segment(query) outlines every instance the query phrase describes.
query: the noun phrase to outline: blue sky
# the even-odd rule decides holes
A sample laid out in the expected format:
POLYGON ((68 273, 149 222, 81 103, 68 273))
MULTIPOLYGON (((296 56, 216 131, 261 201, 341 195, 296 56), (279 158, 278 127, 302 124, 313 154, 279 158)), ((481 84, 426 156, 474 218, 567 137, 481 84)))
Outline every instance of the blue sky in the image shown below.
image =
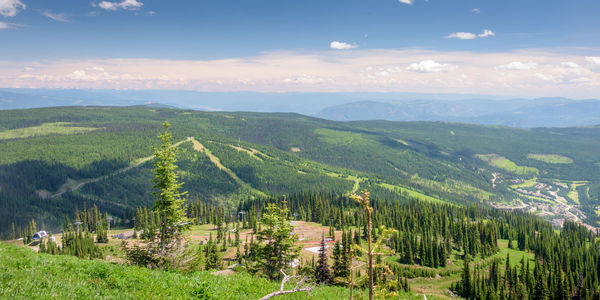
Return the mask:
POLYGON ((173 1, 117 0, 111 1, 59 1, 0 0, 0 87, 119 88, 179 88, 200 90, 315 91, 354 91, 346 87, 352 86, 359 91, 423 91, 432 85, 446 92, 478 92, 476 87, 509 85, 496 93, 526 96, 553 96, 543 85, 566 84, 567 88, 555 89, 558 94, 576 97, 596 97, 600 80, 597 69, 600 64, 600 0, 558 1, 550 0, 480 1, 439 0, 301 1, 276 0, 272 1, 219 0, 173 1), (487 69, 496 75, 468 84, 448 81, 457 78, 474 78, 487 69), (404 85, 412 71, 419 73, 420 81, 404 85), (20 73, 18 80, 8 75, 18 69, 20 73), (149 63, 163 66, 149 69, 149 63), (491 61, 488 66, 482 61, 484 57, 491 61), (247 66, 256 63, 256 71, 247 66), (378 81, 373 76, 385 77, 378 81), (239 68, 241 76, 234 75, 239 68), (185 66, 195 66, 193 71, 185 66), (362 77, 352 76, 362 72, 362 77))

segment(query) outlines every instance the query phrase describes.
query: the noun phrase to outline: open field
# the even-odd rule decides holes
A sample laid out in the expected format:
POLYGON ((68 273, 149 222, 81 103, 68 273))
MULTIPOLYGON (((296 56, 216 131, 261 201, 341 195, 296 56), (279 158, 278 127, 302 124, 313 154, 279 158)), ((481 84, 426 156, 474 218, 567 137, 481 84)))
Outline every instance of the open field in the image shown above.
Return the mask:
POLYGON ((539 175, 539 170, 535 168, 531 167, 524 166, 520 166, 508 159, 504 157, 497 154, 477 154, 476 157, 484 161, 490 165, 494 167, 498 168, 517 175, 535 175, 535 176, 539 175))
POLYGON ((570 158, 562 155, 554 154, 527 154, 527 158, 536 160, 552 164, 570 164, 574 161, 570 158))
POLYGON ((68 135, 69 134, 79 134, 93 131, 101 129, 101 128, 86 127, 70 126, 74 123, 66 122, 56 122, 54 123, 43 123, 42 125, 22 128, 0 131, 0 140, 9 139, 15 139, 56 134, 68 135))

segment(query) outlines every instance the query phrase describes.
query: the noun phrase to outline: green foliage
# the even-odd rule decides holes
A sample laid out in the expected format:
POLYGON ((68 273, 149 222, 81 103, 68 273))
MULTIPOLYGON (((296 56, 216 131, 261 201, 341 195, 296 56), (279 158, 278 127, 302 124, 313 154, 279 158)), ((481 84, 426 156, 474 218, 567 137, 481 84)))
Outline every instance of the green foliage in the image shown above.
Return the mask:
POLYGON ((294 226, 290 224, 289 209, 286 202, 284 200, 281 204, 271 203, 268 205, 265 212, 260 219, 262 229, 258 231, 256 235, 259 243, 256 244, 258 256, 258 267, 262 273, 272 279, 277 279, 281 277, 280 270, 285 270, 289 268, 290 263, 297 258, 301 249, 296 244, 298 237, 293 231, 294 226))
POLYGON ((163 123, 164 131, 159 137, 162 143, 159 149, 154 148, 154 153, 155 159, 153 172, 154 176, 154 183, 153 187, 157 190, 153 193, 156 199, 153 209, 159 216, 159 241, 161 253, 166 255, 173 243, 177 241, 181 236, 182 232, 187 228, 186 224, 187 220, 183 206, 186 200, 184 197, 186 193, 178 192, 183 183, 178 183, 178 177, 176 173, 176 152, 174 147, 171 142, 172 136, 168 131, 170 124, 167 122, 163 123))
POLYGON ((332 279, 330 269, 329 269, 327 253, 325 242, 325 237, 323 232, 323 234, 318 254, 319 258, 315 270, 314 277, 317 283, 324 284, 332 284, 332 279))
POLYGON ((11 130, 36 127, 46 123, 69 122, 65 128, 74 126, 97 129, 84 133, 46 135, 0 140, 0 232, 6 237, 10 236, 12 222, 22 232, 32 218, 44 223, 49 230, 58 229, 63 217, 71 214, 74 208, 95 205, 119 219, 117 226, 124 226, 135 214, 134 207, 151 206, 150 162, 140 160, 150 156, 152 146, 158 147, 154 129, 166 120, 173 124, 173 141, 182 141, 192 135, 243 182, 238 182, 225 172, 216 167, 205 154, 194 150, 189 141, 178 146, 178 174, 185 183, 181 188, 189 192, 189 198, 222 203, 229 208, 249 196, 300 193, 304 191, 346 193, 354 190, 368 188, 377 197, 391 199, 419 195, 424 198, 463 204, 514 199, 516 194, 509 186, 510 176, 492 187, 490 171, 506 173, 474 157, 475 153, 495 153, 518 166, 539 169, 539 180, 586 181, 586 186, 576 188, 569 197, 577 195, 589 224, 594 224, 600 217, 595 215, 600 187, 597 153, 600 148, 600 127, 529 130, 433 122, 332 122, 291 114, 223 113, 145 108, 71 107, 0 111, 0 129, 11 130), (550 153, 573 159, 571 164, 552 164, 528 158, 531 153, 550 153), (139 166, 119 172, 140 162, 139 166), (356 178, 360 179, 355 189, 356 178))

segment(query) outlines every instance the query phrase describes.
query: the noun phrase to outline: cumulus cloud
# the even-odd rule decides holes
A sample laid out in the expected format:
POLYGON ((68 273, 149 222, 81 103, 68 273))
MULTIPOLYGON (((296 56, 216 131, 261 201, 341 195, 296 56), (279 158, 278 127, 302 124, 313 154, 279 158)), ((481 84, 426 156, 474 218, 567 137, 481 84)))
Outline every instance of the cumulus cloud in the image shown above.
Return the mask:
POLYGON ((481 38, 484 38, 490 36, 494 36, 495 34, 492 30, 486 29, 485 29, 483 33, 477 35, 481 38))
POLYGON ((587 64, 591 69, 596 71, 600 70, 600 57, 585 57, 585 60, 587 64))
POLYGON ((141 2, 136 1, 138 0, 124 0, 120 2, 101 1, 103 2, 98 3, 98 6, 106 10, 110 10, 114 11, 119 9, 130 10, 135 10, 140 9, 144 4, 141 2))
POLYGON ((600 65, 600 57, 586 57, 585 60, 589 63, 597 65, 600 65))
POLYGON ((537 68, 537 64, 533 62, 528 62, 524 63, 519 61, 514 61, 516 62, 511 62, 507 64, 496 66, 495 69, 500 70, 529 70, 537 68))
POLYGON ((553 81, 555 80, 554 76, 540 73, 536 73, 535 76, 539 79, 545 81, 553 81))
POLYGON ((413 63, 408 66, 406 70, 422 73, 434 73, 451 71, 456 69, 457 67, 452 65, 439 63, 433 60, 425 60, 418 63, 413 63))
POLYGON ((66 14, 58 13, 52 13, 51 11, 45 10, 41 12, 41 14, 55 21, 62 22, 68 22, 70 21, 67 15, 66 14))
POLYGON ((464 40, 469 40, 478 38, 476 37, 478 36, 474 34, 469 32, 455 32, 446 36, 445 38, 449 38, 447 39, 454 38, 464 40))
POLYGON ((561 64, 560 65, 565 68, 574 69, 579 68, 579 65, 577 63, 571 62, 561 62, 561 64))
POLYGON ((20 1, 18 0, 0 0, 0 14, 4 17, 13 17, 17 15, 20 10, 24 10, 27 6, 20 1))
POLYGON ((480 9, 479 8, 475 8, 470 11, 476 14, 480 13, 480 9))
POLYGON ((444 37, 448 39, 454 38, 455 39, 466 40, 470 40, 478 38, 484 38, 490 36, 494 36, 495 34, 494 32, 488 29, 485 29, 483 33, 479 34, 476 34, 468 32, 454 32, 444 37))
POLYGON ((414 2, 414 0, 397 0, 401 3, 408 4, 408 5, 412 5, 414 2))
POLYGON ((234 57, 206 60, 180 60, 135 58, 89 59, 67 59, 47 61, 16 61, 0 59, 0 86, 7 87, 101 89, 178 89, 219 92, 246 91, 269 92, 402 92, 429 93, 433 90, 439 93, 489 94, 516 97, 534 97, 557 96, 576 98, 600 98, 600 72, 590 70, 595 60, 576 54, 568 54, 539 49, 493 53, 461 51, 439 51, 419 49, 389 50, 378 49, 358 50, 352 51, 283 51, 267 52, 251 57, 234 57), (564 62, 578 64, 579 68, 567 68, 564 62))
POLYGON ((330 44, 330 47, 331 49, 344 50, 350 49, 357 48, 357 45, 354 45, 343 42, 336 41, 332 41, 330 44))

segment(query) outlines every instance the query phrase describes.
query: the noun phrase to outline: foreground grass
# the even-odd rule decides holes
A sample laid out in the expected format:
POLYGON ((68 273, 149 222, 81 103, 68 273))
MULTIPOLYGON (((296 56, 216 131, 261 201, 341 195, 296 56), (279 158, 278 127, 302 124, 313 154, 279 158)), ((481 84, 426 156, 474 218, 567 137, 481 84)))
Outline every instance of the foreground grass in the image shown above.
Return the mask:
MULTIPOLYGON (((95 298, 118 299, 163 299, 167 298, 182 299, 198 298, 203 299, 257 299, 271 292, 279 289, 279 283, 245 274, 238 274, 230 276, 218 276, 208 272, 182 273, 148 269, 105 262, 100 260, 90 261, 68 256, 55 256, 36 253, 30 249, 0 243, 0 299, 46 299, 50 298, 67 299, 86 299, 95 298)), ((325 287, 317 287, 312 294, 298 293, 279 297, 276 299, 347 299, 349 290, 341 287, 325 287)), ((422 296, 403 294, 389 299, 422 299, 422 296)), ((368 294, 363 289, 355 291, 356 299, 366 299, 368 294)))

